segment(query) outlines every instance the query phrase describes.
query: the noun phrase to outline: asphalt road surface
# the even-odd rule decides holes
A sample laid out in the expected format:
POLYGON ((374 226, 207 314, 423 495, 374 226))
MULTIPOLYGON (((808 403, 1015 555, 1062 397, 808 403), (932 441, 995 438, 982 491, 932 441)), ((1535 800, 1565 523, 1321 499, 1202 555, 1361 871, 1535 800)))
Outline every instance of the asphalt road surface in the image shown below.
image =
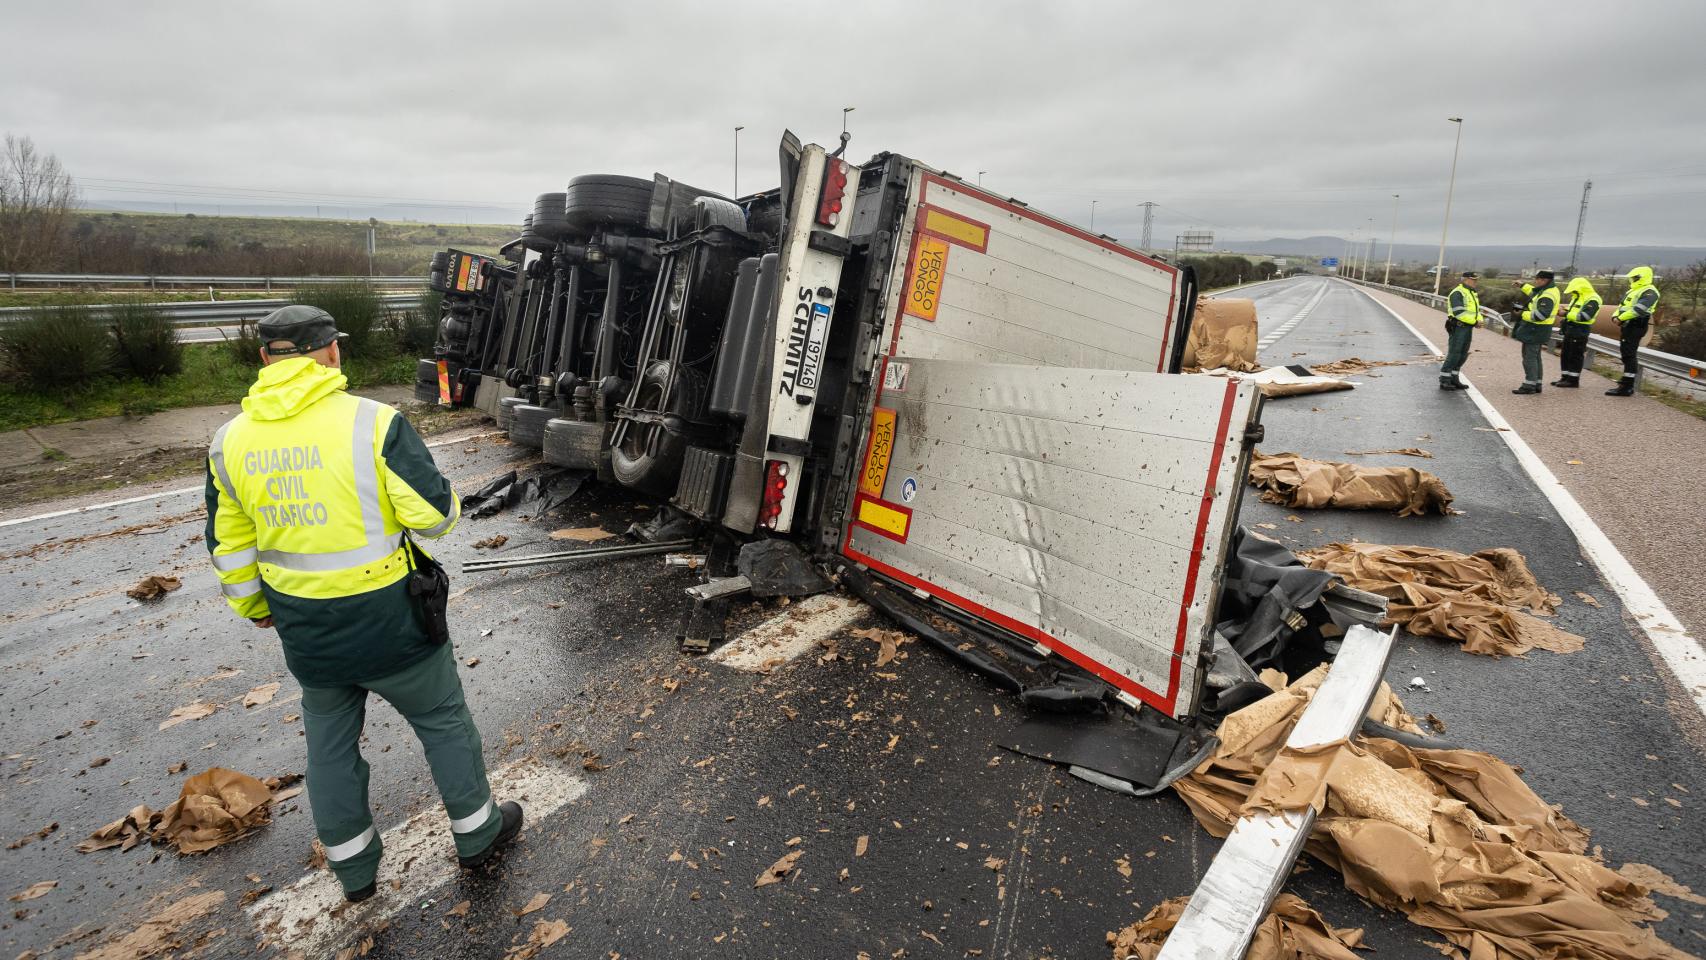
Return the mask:
MULTIPOLYGON (((302 796, 251 837, 193 858, 145 848, 77 854, 76 842, 137 804, 169 804, 184 775, 218 764, 262 777, 304 769, 298 695, 269 634, 230 617, 205 562, 198 494, 170 493, 150 500, 0 526, 0 896, 52 879, 59 886, 0 915, 0 955, 72 956, 127 933, 163 907, 190 895, 223 890, 226 898, 180 937, 204 956, 248 956, 262 939, 316 958, 372 935, 371 957, 501 957, 543 920, 572 928, 544 957, 859 956, 1103 957, 1103 933, 1134 921, 1161 899, 1190 892, 1217 848, 1173 796, 1132 801, 993 745, 1023 718, 1018 702, 919 643, 878 667, 878 645, 845 632, 873 620, 857 609, 769 604, 740 610, 730 628, 769 637, 740 668, 674 649, 692 575, 651 558, 454 577, 457 655, 495 779, 530 808, 530 827, 496 872, 456 874, 426 766, 405 723, 384 703, 370 705, 364 753, 373 765, 372 800, 387 849, 380 897, 342 911, 326 876, 306 867, 314 831, 302 796), (123 592, 150 573, 182 576, 183 588, 150 605, 123 592), (767 866, 799 849, 798 871, 783 882, 754 888, 767 866), (158 729, 177 706, 219 704, 212 716, 158 729), (273 680, 283 684, 271 703, 245 709, 243 694, 273 680), (538 893, 551 895, 541 910, 516 916, 538 893), (48 837, 4 849, 56 821, 48 837)), ((1523 551, 1543 584, 1567 598, 1583 590, 1602 606, 1566 600, 1557 622, 1589 639, 1585 651, 1496 661, 1434 641, 1402 637, 1389 670, 1413 712, 1445 718, 1452 738, 1517 763, 1538 792, 1591 830, 1610 863, 1650 863, 1695 889, 1706 889, 1701 718, 1578 550, 1568 529, 1465 396, 1437 392, 1432 364, 1374 369, 1352 391, 1269 402, 1265 449, 1343 459, 1345 450, 1424 446, 1466 515, 1435 519, 1324 511, 1302 516, 1246 498, 1242 517, 1301 547, 1344 539, 1523 551)), ((1425 348, 1386 311, 1346 285, 1305 278, 1254 287, 1265 339, 1308 312, 1262 352, 1268 362, 1412 358, 1425 348)), ((561 519, 533 524, 512 513, 464 523, 440 552, 452 571, 466 558, 562 549, 549 530, 598 526, 618 532, 645 510, 622 496, 590 494, 561 519), (473 545, 496 534, 509 539, 494 550, 473 545)), ((1362 903, 1316 863, 1286 884, 1340 926, 1362 926, 1381 957, 1434 958, 1433 933, 1362 903)), ((487 437, 439 443, 437 459, 464 492, 527 459, 526 452, 487 437)), ((1657 927, 1670 943, 1701 952, 1702 907, 1662 899, 1672 916, 1657 927)))

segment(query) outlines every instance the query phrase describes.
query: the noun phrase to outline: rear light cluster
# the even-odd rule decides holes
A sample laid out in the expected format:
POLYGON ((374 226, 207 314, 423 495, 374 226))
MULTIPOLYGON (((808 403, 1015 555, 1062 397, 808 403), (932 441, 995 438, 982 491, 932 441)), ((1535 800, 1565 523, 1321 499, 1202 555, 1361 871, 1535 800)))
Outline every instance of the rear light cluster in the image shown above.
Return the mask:
POLYGON ((787 485, 788 466, 784 461, 770 460, 767 464, 760 516, 760 522, 768 529, 775 529, 778 524, 787 485))
POLYGON ((841 160, 832 158, 828 160, 817 219, 817 223, 833 227, 838 224, 843 207, 843 198, 848 181, 850 166, 841 160))

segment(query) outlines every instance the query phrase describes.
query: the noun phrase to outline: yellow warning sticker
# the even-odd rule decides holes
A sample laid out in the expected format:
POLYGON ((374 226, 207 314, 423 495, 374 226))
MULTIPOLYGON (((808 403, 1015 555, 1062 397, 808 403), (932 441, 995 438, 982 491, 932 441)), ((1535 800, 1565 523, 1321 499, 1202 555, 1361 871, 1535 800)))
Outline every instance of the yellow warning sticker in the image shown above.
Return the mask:
POLYGON ((857 519, 864 525, 904 543, 909 531, 910 511, 871 499, 859 498, 857 519))
POLYGON ((920 236, 916 254, 910 270, 907 288, 905 313, 931 322, 936 319, 949 244, 945 241, 935 237, 920 236))
POLYGON ((931 208, 924 213, 924 229, 958 241, 981 252, 988 244, 988 228, 983 225, 957 217, 942 210, 931 208))
POLYGON ((890 464, 895 436, 896 411, 879 407, 874 410, 869 449, 859 483, 859 490, 873 498, 881 498, 890 464))

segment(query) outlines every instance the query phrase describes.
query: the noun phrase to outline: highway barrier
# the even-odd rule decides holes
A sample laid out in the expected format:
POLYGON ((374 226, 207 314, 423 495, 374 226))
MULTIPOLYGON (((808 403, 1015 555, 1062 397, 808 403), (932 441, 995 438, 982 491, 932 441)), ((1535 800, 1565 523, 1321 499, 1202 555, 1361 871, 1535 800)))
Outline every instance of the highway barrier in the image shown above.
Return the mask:
POLYGON ((417 288, 426 286, 423 276, 385 277, 322 276, 306 277, 259 277, 79 274, 10 273, 0 275, 6 279, 10 289, 66 287, 136 287, 148 289, 190 287, 237 287, 270 291, 276 288, 289 289, 301 286, 362 281, 376 286, 417 288))
MULTIPOLYGON (((281 298, 163 303, 153 304, 174 321, 174 325, 181 328, 234 325, 249 320, 255 320, 294 301, 281 298)), ((407 309, 418 305, 422 297, 417 293, 381 294, 380 299, 387 310, 394 311, 407 309)), ((18 321, 37 308, 31 307, 0 308, 0 327, 18 321)), ((117 306, 110 304, 88 306, 95 317, 104 319, 117 306)))

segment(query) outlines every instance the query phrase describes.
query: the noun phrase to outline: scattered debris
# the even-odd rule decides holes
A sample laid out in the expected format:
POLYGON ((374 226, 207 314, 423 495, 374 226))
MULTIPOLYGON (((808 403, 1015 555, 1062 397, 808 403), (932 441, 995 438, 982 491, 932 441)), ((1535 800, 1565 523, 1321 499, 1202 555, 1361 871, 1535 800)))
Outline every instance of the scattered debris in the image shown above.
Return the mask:
POLYGON ((117 847, 127 851, 145 840, 158 844, 175 846, 180 854, 202 853, 243 837, 270 821, 270 806, 277 801, 298 795, 301 791, 293 786, 301 777, 294 775, 262 781, 236 771, 215 767, 186 779, 177 800, 160 811, 152 811, 145 805, 135 806, 122 818, 104 826, 76 846, 82 854, 117 847))
POLYGON ((504 956, 505 960, 529 960, 567 935, 573 929, 563 920, 537 921, 525 942, 510 949, 504 956))
POLYGON ((445 912, 445 916, 451 916, 462 917, 467 915, 471 906, 471 901, 467 900, 463 900, 458 902, 445 912))
MULTIPOLYGON (((1319 913, 1293 894, 1281 892, 1275 900, 1271 910, 1258 926, 1245 956, 1246 960, 1354 960, 1353 950, 1362 948, 1362 929, 1331 927, 1319 913)), ((1155 907, 1139 922, 1106 935, 1115 960, 1155 960, 1167 938, 1184 913, 1189 897, 1182 896, 1167 900, 1155 907)))
POLYGON ((215 713, 219 708, 218 704, 200 701, 176 708, 172 711, 169 717, 158 725, 158 730, 163 731, 185 721, 202 719, 215 713))
MULTIPOLYGON (((1653 960, 1683 956, 1642 925, 1660 916, 1645 887, 1612 871, 1586 852, 1588 833, 1533 792, 1512 767, 1492 755, 1470 750, 1415 748, 1382 738, 1361 738, 1297 750, 1282 748, 1292 728, 1326 675, 1325 665, 1279 691, 1228 716, 1219 729, 1220 744, 1208 760, 1173 786, 1208 832, 1224 838, 1238 818, 1251 811, 1285 812, 1314 807, 1321 817, 1306 849, 1317 859, 1339 870, 1349 891, 1437 931, 1454 945, 1453 956, 1540 960, 1563 953, 1585 960, 1653 960)), ((1403 708, 1383 684, 1371 715, 1381 719, 1403 708)))
POLYGON ((1249 475, 1250 484, 1262 489, 1262 501, 1300 508, 1395 509, 1400 517, 1422 515, 1432 512, 1447 515, 1459 513, 1450 506, 1454 498, 1441 480, 1432 474, 1412 467, 1366 467, 1340 462, 1315 460, 1292 453, 1267 454, 1254 453, 1249 475))
POLYGON ((256 686, 243 696, 243 706, 247 709, 252 708, 270 703, 282 685, 277 681, 256 686))
POLYGON ((1444 720, 1432 713, 1428 713, 1424 719, 1428 726, 1437 733, 1443 733, 1447 731, 1447 726, 1444 720))
POLYGON ((496 549, 506 544, 509 538, 507 535, 497 534, 488 537, 475 542, 472 546, 475 550, 492 549, 496 549))
POLYGON ((901 631, 876 627, 850 630, 850 635, 878 643, 879 649, 875 666, 880 667, 885 666, 900 656, 898 650, 900 646, 911 643, 915 638, 901 631))
POLYGON ((1574 591, 1574 596, 1583 603, 1596 608, 1602 606, 1597 599, 1590 595, 1582 591, 1574 591))
POLYGON ((224 903, 226 894, 216 890, 192 895, 174 903, 145 920, 137 928, 118 939, 76 956, 75 960, 141 960, 158 956, 177 949, 179 934, 185 926, 211 914, 224 903))
POLYGON ((1437 358, 1431 356, 1417 359, 1373 361, 1355 357, 1350 357, 1326 363, 1310 365, 1316 373, 1326 375, 1353 375, 1363 373, 1371 369, 1390 366, 1398 366, 1421 362, 1437 362, 1437 358))
POLYGON ((35 840, 45 839, 59 828, 59 823, 54 821, 35 832, 25 836, 7 845, 6 849, 11 850, 18 849, 35 840))
POLYGON ((1653 892, 1697 905, 1706 906, 1706 897, 1696 893, 1686 886, 1675 880, 1657 868, 1646 864, 1631 862, 1619 868, 1618 873, 1633 882, 1653 892))
POLYGON ((855 845, 855 857, 864 857, 869 848, 869 835, 860 835, 857 839, 855 845))
POLYGON ((1417 676, 1410 680, 1408 686, 1410 690, 1415 691, 1428 689, 1428 685, 1426 681, 1423 677, 1417 676))
POLYGON ((1390 454, 1432 459, 1434 455, 1429 451, 1415 447, 1406 447, 1372 450, 1347 450, 1344 454, 1357 456, 1390 454))
POLYGON ((8 900, 12 902, 26 902, 40 898, 58 886, 60 881, 54 880, 36 882, 24 890, 9 897, 8 900))
POLYGON ((804 847, 797 847, 784 855, 763 871, 755 880, 754 887, 762 887, 779 882, 786 878, 795 868, 804 851, 804 847))
POLYGON ((170 592, 178 590, 182 584, 181 579, 172 576, 158 575, 151 575, 144 578, 125 593, 132 598, 144 602, 156 602, 170 592))
POLYGON ((1253 299, 1216 297, 1198 297, 1193 321, 1187 336, 1182 358, 1182 370, 1189 373, 1212 369, 1222 369, 1233 372, 1254 372, 1262 369, 1257 361, 1258 321, 1253 299))
POLYGON ((1385 623, 1401 625, 1412 634, 1456 641, 1468 652, 1492 656, 1519 655, 1537 647, 1560 654, 1582 650, 1584 639, 1545 622, 1532 614, 1551 615, 1561 600, 1538 585, 1521 554, 1510 548, 1491 549, 1468 555, 1432 547, 1334 543, 1298 554, 1311 567, 1336 574, 1352 587, 1385 596, 1389 601, 1385 623))
POLYGON ((1264 396, 1272 398, 1339 391, 1353 389, 1357 384, 1353 382, 1314 374, 1308 368, 1293 365, 1273 367, 1253 373, 1242 373, 1221 368, 1202 371, 1208 375, 1229 377, 1254 383, 1264 396))
POLYGON ((544 908, 551 899, 551 894, 543 892, 538 892, 521 909, 515 912, 515 916, 519 917, 528 915, 544 908))
POLYGON ((568 528, 555 530, 549 533, 549 538, 553 540, 569 540, 585 542, 590 542, 609 538, 617 535, 600 527, 568 528))

